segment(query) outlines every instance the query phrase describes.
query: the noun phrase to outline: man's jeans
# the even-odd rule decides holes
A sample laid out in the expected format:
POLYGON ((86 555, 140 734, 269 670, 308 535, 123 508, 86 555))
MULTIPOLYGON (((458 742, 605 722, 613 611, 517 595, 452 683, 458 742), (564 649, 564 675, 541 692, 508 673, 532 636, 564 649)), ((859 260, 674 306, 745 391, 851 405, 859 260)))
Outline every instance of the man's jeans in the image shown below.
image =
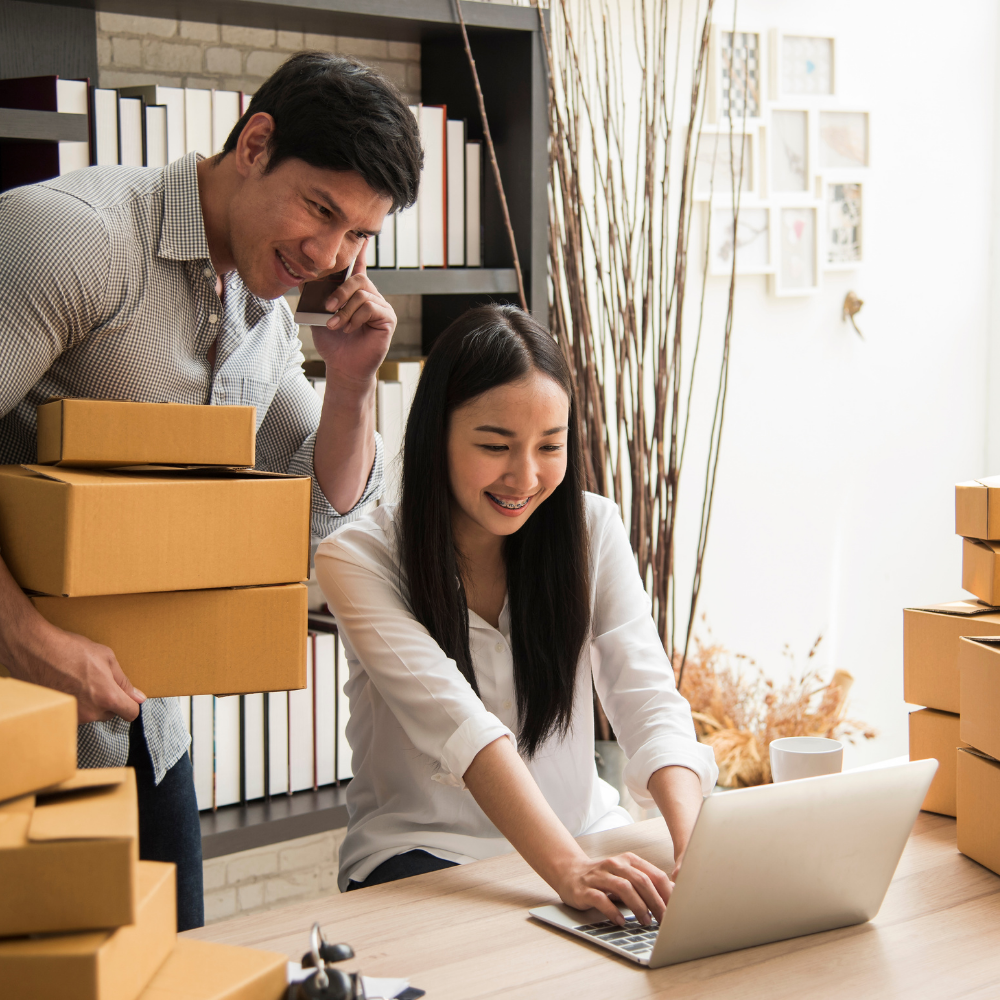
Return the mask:
POLYGON ((186 754, 168 771, 159 785, 155 786, 153 771, 140 715, 131 725, 128 766, 135 768, 139 811, 139 851, 141 859, 174 863, 177 867, 177 922, 179 931, 204 926, 203 874, 200 825, 190 757, 186 754))

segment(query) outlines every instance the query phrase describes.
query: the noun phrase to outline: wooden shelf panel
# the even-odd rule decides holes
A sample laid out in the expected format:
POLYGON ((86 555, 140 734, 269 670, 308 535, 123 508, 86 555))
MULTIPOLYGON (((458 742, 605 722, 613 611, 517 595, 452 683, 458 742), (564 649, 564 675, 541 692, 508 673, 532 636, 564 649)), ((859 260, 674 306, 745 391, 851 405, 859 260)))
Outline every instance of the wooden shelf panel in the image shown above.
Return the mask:
POLYGON ((383 295, 422 294, 508 294, 517 292, 516 275, 514 269, 470 268, 448 268, 418 269, 414 268, 384 269, 371 268, 367 273, 369 277, 383 295))
POLYGON ((83 114, 72 114, 44 111, 0 108, 0 138, 45 141, 87 141, 89 137, 88 132, 88 116, 83 114))
MULTIPOLYGON (((297 30, 354 37, 409 41, 418 41, 445 28, 458 29, 452 0, 364 0, 363 6, 356 0, 29 0, 36 2, 119 13, 288 30, 297 30)), ((533 32, 538 30, 538 14, 533 8, 463 0, 462 9, 468 28, 486 28, 533 32)))

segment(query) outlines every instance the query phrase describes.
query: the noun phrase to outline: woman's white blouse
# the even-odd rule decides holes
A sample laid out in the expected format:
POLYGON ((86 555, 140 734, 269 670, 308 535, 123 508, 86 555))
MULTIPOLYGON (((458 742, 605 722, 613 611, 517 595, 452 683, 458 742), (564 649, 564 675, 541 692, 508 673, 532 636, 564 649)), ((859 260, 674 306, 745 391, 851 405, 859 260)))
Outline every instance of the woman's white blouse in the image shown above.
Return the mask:
MULTIPOLYGON (((319 546, 315 561, 318 580, 337 621, 350 671, 345 688, 351 705, 347 736, 353 751, 353 778, 348 789, 349 827, 340 855, 340 887, 366 878, 375 867, 394 855, 418 848, 448 860, 463 862, 498 855, 513 850, 466 790, 462 777, 479 750, 503 735, 516 744, 517 722, 508 610, 505 604, 496 629, 470 611, 470 651, 481 694, 478 698, 457 667, 410 612, 401 589, 394 506, 385 506, 335 532, 319 546)), ((592 639, 578 670, 571 727, 565 737, 551 737, 526 764, 546 799, 573 836, 622 824, 617 792, 598 778, 595 765, 591 677, 628 761, 624 777, 631 794, 643 807, 653 804, 646 787, 653 772, 666 765, 684 765, 700 777, 704 796, 711 792, 718 774, 711 748, 697 742, 688 703, 678 693, 616 504, 600 496, 585 494, 591 549, 592 639)))

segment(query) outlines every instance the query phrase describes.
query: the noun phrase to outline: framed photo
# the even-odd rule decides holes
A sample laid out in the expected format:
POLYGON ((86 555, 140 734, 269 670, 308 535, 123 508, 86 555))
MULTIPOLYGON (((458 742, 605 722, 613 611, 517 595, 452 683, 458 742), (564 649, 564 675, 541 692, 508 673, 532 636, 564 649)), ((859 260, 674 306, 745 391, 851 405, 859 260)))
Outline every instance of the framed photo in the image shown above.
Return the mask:
POLYGON ((698 135, 694 155, 693 198, 697 201, 718 200, 722 198, 732 199, 735 192, 741 192, 744 196, 758 191, 758 134, 756 130, 749 133, 731 132, 727 126, 716 129, 705 129, 698 135))
POLYGON ((825 230, 823 245, 823 267, 828 270, 851 270, 863 264, 863 183, 856 181, 832 181, 827 181, 824 200, 825 230))
POLYGON ((774 31, 771 38, 772 68, 772 92, 778 100, 794 100, 817 97, 829 97, 835 94, 836 75, 835 68, 835 39, 828 36, 794 35, 774 31))
POLYGON ((773 291, 776 296, 786 297, 811 294, 819 290, 821 273, 819 247, 819 230, 818 207, 814 204, 802 204, 794 206, 787 205, 775 208, 776 224, 775 245, 776 267, 773 282, 773 291))
POLYGON ((778 196, 791 195, 800 199, 812 193, 811 182, 813 171, 811 143, 811 112, 801 108, 776 108, 771 109, 767 130, 770 173, 769 193, 778 196))
POLYGON ((757 205, 741 205, 735 228, 732 206, 713 205, 705 207, 708 214, 708 237, 709 241, 708 268, 709 275, 730 276, 735 253, 737 274, 765 274, 773 272, 772 253, 771 218, 772 211, 769 207, 757 205))
POLYGON ((742 131, 745 123, 754 123, 763 117, 766 95, 764 91, 767 62, 767 38, 765 32, 755 30, 733 31, 731 26, 717 25, 712 25, 710 41, 709 85, 707 96, 706 116, 711 124, 727 123, 731 120, 736 128, 742 131))
POLYGON ((855 169, 868 167, 870 162, 869 147, 869 113, 863 111, 819 110, 818 155, 820 169, 855 169))

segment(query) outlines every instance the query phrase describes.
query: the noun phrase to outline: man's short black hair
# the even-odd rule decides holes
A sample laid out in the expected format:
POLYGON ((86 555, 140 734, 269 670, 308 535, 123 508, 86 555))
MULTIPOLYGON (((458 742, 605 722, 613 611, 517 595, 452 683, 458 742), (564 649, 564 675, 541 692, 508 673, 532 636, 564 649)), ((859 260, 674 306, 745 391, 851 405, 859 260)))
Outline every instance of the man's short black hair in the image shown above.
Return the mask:
POLYGON ((246 122, 256 113, 270 113, 276 125, 269 143, 268 172, 287 158, 297 158, 322 169, 358 172, 373 190, 392 199, 392 212, 415 203, 423 157, 416 120, 393 84, 375 70, 351 58, 320 52, 299 52, 288 59, 254 94, 251 103, 228 137, 221 155, 234 151, 246 122))

